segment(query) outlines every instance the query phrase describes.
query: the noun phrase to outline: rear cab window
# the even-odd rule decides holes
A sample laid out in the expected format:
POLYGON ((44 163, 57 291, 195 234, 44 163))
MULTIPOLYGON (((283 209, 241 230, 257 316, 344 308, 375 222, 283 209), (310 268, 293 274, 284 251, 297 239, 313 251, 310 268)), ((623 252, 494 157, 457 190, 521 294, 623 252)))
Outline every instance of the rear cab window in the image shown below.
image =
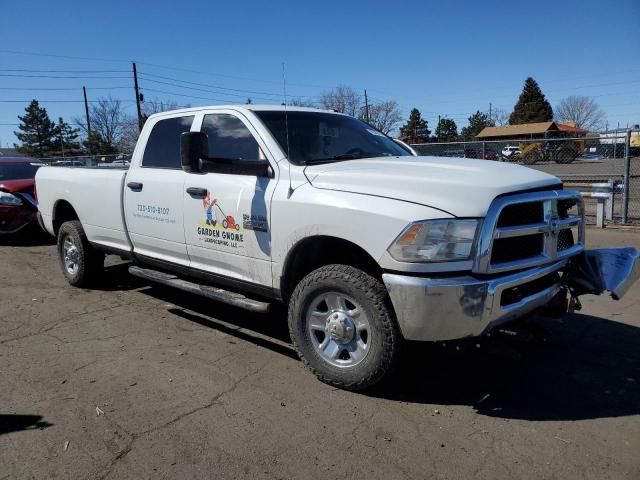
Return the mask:
POLYGON ((150 132, 145 148, 141 166, 147 168, 181 169, 180 146, 180 140, 181 134, 190 131, 194 119, 194 115, 162 119, 157 121, 150 132))

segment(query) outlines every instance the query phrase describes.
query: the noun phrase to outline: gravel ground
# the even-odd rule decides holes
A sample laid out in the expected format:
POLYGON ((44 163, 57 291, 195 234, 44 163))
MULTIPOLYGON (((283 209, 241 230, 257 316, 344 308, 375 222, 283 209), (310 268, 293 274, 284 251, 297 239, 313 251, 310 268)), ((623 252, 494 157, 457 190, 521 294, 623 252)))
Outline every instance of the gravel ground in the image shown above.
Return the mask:
MULTIPOLYGON (((49 478, 97 479, 230 478, 333 479, 337 478, 640 479, 640 285, 636 285, 620 303, 605 297, 585 299, 583 311, 563 321, 536 320, 551 333, 546 343, 498 339, 465 348, 413 345, 396 379, 373 393, 358 394, 337 390, 320 383, 302 367, 290 345, 283 313, 256 315, 171 290, 150 286, 126 275, 126 265, 110 264, 100 290, 79 290, 66 285, 60 272, 53 247, 48 241, 3 240, 0 255, 0 479, 49 478)), ((640 247, 640 233, 616 230, 588 231, 591 246, 624 244, 640 247)))

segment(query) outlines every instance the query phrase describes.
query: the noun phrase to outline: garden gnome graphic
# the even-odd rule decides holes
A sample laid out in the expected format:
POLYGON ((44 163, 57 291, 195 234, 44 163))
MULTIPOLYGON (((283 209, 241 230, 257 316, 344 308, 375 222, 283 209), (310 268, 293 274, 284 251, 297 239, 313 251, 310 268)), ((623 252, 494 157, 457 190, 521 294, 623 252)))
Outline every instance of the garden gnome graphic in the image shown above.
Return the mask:
POLYGON ((206 225, 216 226, 217 220, 215 212, 214 207, 217 203, 217 199, 211 200, 211 193, 207 192, 206 196, 203 199, 203 205, 206 212, 206 225))

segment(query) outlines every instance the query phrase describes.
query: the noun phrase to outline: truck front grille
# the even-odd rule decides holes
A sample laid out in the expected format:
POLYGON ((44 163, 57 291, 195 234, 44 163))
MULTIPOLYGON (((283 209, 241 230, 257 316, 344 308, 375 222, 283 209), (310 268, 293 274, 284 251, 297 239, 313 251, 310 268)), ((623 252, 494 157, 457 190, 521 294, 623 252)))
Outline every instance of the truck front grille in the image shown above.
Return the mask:
POLYGON ((577 254, 584 249, 584 228, 582 200, 578 191, 549 190, 510 195, 499 197, 494 200, 484 221, 478 244, 476 261, 474 263, 474 273, 494 273, 536 266, 577 254), (575 242, 572 228, 577 229, 578 238, 575 242))

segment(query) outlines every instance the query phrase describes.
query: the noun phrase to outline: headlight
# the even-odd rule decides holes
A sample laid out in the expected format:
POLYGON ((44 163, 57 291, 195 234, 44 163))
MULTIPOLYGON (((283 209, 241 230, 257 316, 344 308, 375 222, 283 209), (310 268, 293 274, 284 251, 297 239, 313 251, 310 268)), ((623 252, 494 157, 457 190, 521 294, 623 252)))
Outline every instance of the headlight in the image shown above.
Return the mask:
POLYGON ((7 205, 13 205, 15 206, 22 205, 22 200, 16 196, 10 193, 6 192, 1 192, 0 190, 0 204, 7 205))
POLYGON ((475 237, 478 226, 478 220, 433 220, 414 223, 406 228, 388 249, 391 256, 396 260, 404 262, 434 262, 461 261, 470 259, 472 252, 475 237))

